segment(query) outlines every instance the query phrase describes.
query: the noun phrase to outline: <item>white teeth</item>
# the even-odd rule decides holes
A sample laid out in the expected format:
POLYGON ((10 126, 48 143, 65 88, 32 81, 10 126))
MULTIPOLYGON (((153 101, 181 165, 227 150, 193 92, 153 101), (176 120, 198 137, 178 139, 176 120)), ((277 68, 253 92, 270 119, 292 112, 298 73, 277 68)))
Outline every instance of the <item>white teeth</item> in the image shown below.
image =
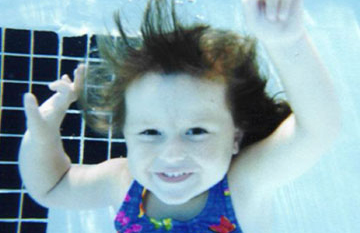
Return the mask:
POLYGON ((165 176, 174 178, 175 177, 183 176, 184 175, 188 173, 183 172, 181 173, 163 173, 165 176))

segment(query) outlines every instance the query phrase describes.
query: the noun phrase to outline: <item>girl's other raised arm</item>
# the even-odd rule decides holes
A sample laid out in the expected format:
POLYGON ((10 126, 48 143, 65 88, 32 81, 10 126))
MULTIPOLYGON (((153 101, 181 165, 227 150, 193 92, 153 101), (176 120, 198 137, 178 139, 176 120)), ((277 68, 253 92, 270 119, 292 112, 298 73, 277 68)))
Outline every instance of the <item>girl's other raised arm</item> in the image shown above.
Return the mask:
POLYGON ((329 73, 317 53, 303 25, 303 0, 243 0, 244 11, 247 24, 250 30, 265 47, 278 72, 293 112, 278 128, 273 134, 266 139, 249 148, 243 156, 239 156, 236 166, 244 166, 248 172, 252 172, 255 183, 271 189, 278 187, 299 176, 315 164, 326 150, 333 144, 340 127, 340 109, 336 94, 329 73))

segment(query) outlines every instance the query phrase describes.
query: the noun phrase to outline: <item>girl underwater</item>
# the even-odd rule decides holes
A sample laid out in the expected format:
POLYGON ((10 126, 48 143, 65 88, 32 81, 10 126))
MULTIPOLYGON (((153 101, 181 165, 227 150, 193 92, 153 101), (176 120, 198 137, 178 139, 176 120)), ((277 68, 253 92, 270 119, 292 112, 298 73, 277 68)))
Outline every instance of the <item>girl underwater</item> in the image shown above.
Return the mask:
POLYGON ((333 144, 340 126, 340 109, 328 72, 319 58, 303 25, 303 0, 242 0, 247 27, 265 48, 277 70, 285 90, 288 102, 276 101, 265 93, 266 83, 260 73, 256 60, 255 39, 204 25, 183 26, 177 20, 174 2, 149 0, 141 28, 141 44, 133 43, 124 32, 119 16, 115 19, 122 38, 114 42, 106 37, 99 37, 98 46, 103 62, 98 66, 79 65, 74 72, 74 82, 66 75, 49 85, 50 89, 57 92, 39 107, 34 95, 28 93, 23 97, 28 128, 22 141, 19 158, 21 175, 27 189, 35 200, 46 207, 85 209, 112 206, 119 208, 115 221, 115 227, 118 232, 232 232, 257 233, 271 232, 271 195, 280 187, 298 177, 314 165, 325 151, 333 144), (101 133, 109 127, 124 136, 127 147, 127 157, 112 159, 96 165, 73 165, 63 148, 59 128, 70 104, 79 99, 88 124, 101 133), (85 82, 102 86, 98 91, 92 91, 84 86, 85 82), (112 122, 102 115, 95 115, 94 111, 112 112, 112 122))

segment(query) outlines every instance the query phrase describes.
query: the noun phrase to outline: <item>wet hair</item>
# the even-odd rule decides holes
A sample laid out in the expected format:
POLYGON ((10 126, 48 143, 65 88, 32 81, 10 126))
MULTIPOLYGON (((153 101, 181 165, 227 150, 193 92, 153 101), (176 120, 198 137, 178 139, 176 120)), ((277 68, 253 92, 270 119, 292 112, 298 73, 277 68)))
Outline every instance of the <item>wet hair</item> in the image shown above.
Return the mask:
POLYGON ((97 41, 99 53, 103 61, 99 64, 89 66, 86 79, 87 85, 80 100, 87 123, 98 132, 107 132, 111 125, 113 132, 121 132, 125 121, 125 90, 135 80, 150 72, 155 72, 163 74, 184 73, 200 79, 222 80, 226 86, 226 100, 236 126, 240 128, 245 132, 240 147, 244 147, 269 136, 291 112, 289 105, 284 101, 277 101, 273 98, 269 97, 265 90, 266 78, 260 74, 256 56, 256 41, 248 36, 241 36, 233 32, 212 28, 208 25, 198 24, 187 26, 182 25, 176 15, 174 1, 160 0, 150 0, 145 11, 141 28, 141 38, 132 38, 126 35, 120 19, 119 13, 115 13, 114 17, 120 36, 115 38, 110 36, 98 36, 97 41), (100 111, 104 114, 95 114, 100 111))

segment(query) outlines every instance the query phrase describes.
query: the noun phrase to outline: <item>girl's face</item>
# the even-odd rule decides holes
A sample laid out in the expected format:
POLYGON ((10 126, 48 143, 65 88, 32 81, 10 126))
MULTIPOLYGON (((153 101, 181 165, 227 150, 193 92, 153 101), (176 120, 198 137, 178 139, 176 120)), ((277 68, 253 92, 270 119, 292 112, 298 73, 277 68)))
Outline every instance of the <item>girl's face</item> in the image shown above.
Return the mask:
POLYGON ((227 172, 231 161, 232 155, 238 152, 238 142, 234 139, 238 131, 234 125, 231 114, 226 104, 225 97, 225 84, 218 82, 197 79, 186 74, 175 74, 167 75, 155 73, 148 73, 131 84, 126 91, 126 118, 124 126, 124 135, 127 143, 129 168, 134 178, 166 204, 182 204, 204 192, 221 180, 227 172))

